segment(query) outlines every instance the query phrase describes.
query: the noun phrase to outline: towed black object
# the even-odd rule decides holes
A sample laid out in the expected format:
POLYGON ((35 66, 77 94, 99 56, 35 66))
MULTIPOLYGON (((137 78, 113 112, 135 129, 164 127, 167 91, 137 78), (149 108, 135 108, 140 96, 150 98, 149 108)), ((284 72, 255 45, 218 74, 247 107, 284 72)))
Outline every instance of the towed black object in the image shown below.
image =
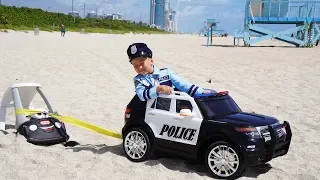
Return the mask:
POLYGON ((28 121, 23 124, 18 128, 18 132, 22 135, 27 139, 27 142, 37 145, 52 145, 67 142, 69 138, 69 136, 66 131, 66 129, 64 123, 54 118, 50 117, 42 119, 40 119, 32 118, 28 121))

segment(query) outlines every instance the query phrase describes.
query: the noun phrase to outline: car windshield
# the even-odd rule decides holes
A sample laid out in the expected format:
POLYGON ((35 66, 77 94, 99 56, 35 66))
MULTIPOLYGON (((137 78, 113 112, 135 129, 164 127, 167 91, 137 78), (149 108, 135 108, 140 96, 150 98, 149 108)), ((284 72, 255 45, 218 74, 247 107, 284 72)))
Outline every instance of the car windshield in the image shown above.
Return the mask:
POLYGON ((202 101, 200 103, 202 107, 205 112, 203 112, 205 116, 206 116, 209 118, 216 117, 233 114, 236 113, 241 112, 241 110, 237 105, 232 98, 228 97, 224 98, 210 99, 202 101))

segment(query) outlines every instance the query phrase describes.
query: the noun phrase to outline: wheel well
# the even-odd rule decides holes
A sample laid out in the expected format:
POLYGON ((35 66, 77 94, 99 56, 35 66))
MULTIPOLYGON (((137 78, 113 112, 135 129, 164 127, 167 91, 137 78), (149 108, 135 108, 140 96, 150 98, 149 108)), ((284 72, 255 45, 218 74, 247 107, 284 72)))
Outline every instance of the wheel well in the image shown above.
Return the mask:
POLYGON ((225 136, 221 135, 217 135, 219 136, 213 136, 209 138, 201 144, 201 145, 198 151, 197 155, 198 159, 204 159, 205 155, 205 152, 210 145, 215 142, 220 141, 224 141, 229 143, 235 147, 239 151, 242 158, 244 158, 244 154, 240 146, 241 145, 239 145, 231 140, 225 136))

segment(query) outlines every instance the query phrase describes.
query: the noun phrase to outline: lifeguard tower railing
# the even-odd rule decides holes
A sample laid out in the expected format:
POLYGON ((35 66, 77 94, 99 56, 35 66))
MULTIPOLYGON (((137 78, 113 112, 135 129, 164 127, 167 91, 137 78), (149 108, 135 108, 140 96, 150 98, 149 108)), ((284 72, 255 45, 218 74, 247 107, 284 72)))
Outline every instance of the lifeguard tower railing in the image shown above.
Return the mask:
POLYGON ((302 0, 247 0, 245 7, 245 19, 243 33, 243 37, 245 46, 249 46, 252 44, 265 40, 274 38, 288 43, 296 45, 297 47, 302 46, 313 46, 318 39, 319 41, 320 33, 319 27, 320 21, 320 1, 302 0), (258 26, 258 24, 273 24, 277 25, 282 24, 289 24, 296 25, 292 28, 282 31, 274 32, 274 31, 258 26), (263 36, 256 38, 249 38, 249 32, 254 32, 263 36))
POLYGON ((207 26, 204 26, 201 30, 200 28, 199 35, 200 36, 206 36, 207 34, 207 26))

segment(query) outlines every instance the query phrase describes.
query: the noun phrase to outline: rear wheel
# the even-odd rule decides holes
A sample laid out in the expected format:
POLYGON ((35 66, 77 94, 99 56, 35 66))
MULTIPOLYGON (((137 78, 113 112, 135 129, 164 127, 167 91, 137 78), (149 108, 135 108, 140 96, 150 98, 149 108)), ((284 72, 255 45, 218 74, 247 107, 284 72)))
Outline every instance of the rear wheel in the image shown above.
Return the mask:
POLYGON ((241 155, 238 150, 228 143, 223 141, 219 141, 219 142, 212 143, 208 148, 205 155, 205 164, 211 175, 215 178, 234 179, 239 177, 242 173, 244 169, 244 164, 241 155))
POLYGON ((153 149, 152 145, 150 142, 149 136, 142 129, 138 128, 132 128, 127 131, 123 139, 123 148, 127 158, 131 161, 136 162, 141 162, 147 159, 151 156, 153 149))

